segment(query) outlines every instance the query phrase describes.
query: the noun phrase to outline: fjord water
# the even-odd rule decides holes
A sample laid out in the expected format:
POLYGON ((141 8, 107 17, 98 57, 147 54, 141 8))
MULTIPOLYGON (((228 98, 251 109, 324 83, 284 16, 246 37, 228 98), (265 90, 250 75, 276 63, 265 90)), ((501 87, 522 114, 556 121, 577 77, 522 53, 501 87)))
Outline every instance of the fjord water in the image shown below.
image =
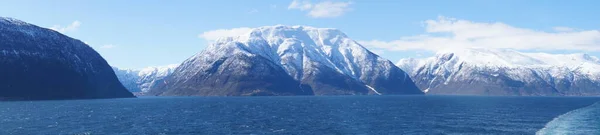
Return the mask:
POLYGON ((600 98, 588 97, 496 97, 474 96, 312 96, 298 96, 296 97, 162 97, 119 99, 85 100, 0 102, 0 134, 412 134, 524 134, 565 133, 554 130, 577 130, 576 127, 560 127, 560 125, 578 123, 574 121, 592 117, 597 121, 599 105, 592 105, 600 98))

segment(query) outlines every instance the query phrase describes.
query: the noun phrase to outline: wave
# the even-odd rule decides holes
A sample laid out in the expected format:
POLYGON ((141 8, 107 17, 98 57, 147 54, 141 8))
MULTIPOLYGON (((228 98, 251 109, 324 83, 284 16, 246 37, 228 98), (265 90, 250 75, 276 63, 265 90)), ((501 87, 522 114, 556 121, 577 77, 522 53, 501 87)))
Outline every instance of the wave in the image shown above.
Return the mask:
POLYGON ((555 118, 551 121, 546 124, 545 127, 540 130, 535 134, 540 135, 544 135, 567 134, 572 135, 587 134, 600 134, 600 102, 597 102, 589 106, 577 109, 561 115, 555 118))

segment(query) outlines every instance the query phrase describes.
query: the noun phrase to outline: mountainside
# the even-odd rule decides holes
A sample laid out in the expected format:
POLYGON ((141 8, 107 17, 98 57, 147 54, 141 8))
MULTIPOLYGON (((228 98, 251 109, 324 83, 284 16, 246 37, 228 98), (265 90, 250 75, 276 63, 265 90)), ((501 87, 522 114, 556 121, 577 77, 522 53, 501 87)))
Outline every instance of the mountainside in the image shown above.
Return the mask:
POLYGON ((429 94, 449 94, 472 95, 541 95, 545 96, 556 95, 570 96, 583 95, 600 95, 600 69, 600 59, 584 54, 556 54, 534 53, 524 53, 506 49, 490 49, 473 48, 469 49, 460 49, 442 52, 439 52, 433 57, 421 59, 402 59, 396 64, 409 73, 419 87, 429 94))
POLYGON ((422 94, 405 72, 393 65, 393 63, 372 53, 337 29, 323 28, 316 28, 304 26, 283 26, 279 25, 256 28, 247 33, 234 37, 224 37, 211 44, 203 51, 186 60, 176 69, 172 75, 167 77, 164 85, 151 92, 157 95, 198 95, 221 96, 254 95, 354 95, 377 94, 422 94))
POLYGON ((112 69, 101 56, 89 46, 78 40, 71 38, 49 29, 43 28, 14 19, 0 17, 0 99, 34 100, 55 99, 73 99, 134 97, 119 83, 112 69))
POLYGON ((153 67, 148 67, 141 69, 121 69, 114 67, 113 68, 117 77, 122 84, 131 92, 141 93, 145 93, 147 92, 158 83, 164 83, 163 78, 171 74, 178 65, 172 63, 172 65, 153 67))

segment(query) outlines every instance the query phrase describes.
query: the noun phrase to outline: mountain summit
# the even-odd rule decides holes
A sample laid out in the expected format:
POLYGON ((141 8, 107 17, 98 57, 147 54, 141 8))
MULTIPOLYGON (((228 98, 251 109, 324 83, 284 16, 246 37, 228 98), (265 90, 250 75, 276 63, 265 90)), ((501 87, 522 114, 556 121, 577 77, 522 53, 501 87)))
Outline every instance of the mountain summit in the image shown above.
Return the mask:
POLYGON ((405 72, 398 68, 391 62, 372 53, 337 29, 325 28, 318 28, 303 26, 286 26, 278 25, 255 28, 244 34, 233 37, 223 37, 211 44, 203 51, 184 61, 170 76, 165 79, 165 85, 153 92, 158 95, 216 95, 220 96, 243 95, 337 95, 396 94, 422 94, 405 72))
POLYGON ((600 70, 600 61, 598 58, 584 54, 558 54, 536 53, 524 53, 508 49, 493 49, 471 48, 469 49, 458 49, 439 52, 433 57, 421 59, 404 59, 399 61, 397 65, 409 73, 415 81, 418 86, 426 92, 432 94, 488 95, 565 95, 569 96, 580 95, 600 95, 600 70))

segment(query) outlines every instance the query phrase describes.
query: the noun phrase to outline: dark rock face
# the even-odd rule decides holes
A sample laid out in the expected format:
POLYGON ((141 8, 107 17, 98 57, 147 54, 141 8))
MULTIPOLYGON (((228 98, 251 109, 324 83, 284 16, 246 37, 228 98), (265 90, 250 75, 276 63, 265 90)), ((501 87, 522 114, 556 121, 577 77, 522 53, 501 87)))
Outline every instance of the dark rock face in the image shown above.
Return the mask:
POLYGON ((379 93, 383 93, 391 95, 403 95, 410 94, 408 95, 417 94, 423 94, 420 88, 418 88, 411 78, 409 74, 399 68, 389 61, 384 61, 375 64, 386 68, 388 70, 374 70, 374 71, 362 76, 361 80, 370 86, 376 89, 379 93))
POLYGON ((305 73, 303 79, 300 81, 304 84, 311 87, 313 90, 315 95, 365 95, 369 94, 370 90, 365 86, 365 84, 351 77, 337 72, 329 68, 323 67, 319 67, 315 66, 316 67, 312 68, 317 70, 311 70, 305 73))
POLYGON ((134 97, 131 93, 127 91, 117 79, 114 72, 105 60, 96 52, 92 48, 80 41, 66 36, 54 31, 36 26, 17 20, 9 18, 0 18, 0 98, 7 99, 27 100, 72 99, 111 98, 134 97))

